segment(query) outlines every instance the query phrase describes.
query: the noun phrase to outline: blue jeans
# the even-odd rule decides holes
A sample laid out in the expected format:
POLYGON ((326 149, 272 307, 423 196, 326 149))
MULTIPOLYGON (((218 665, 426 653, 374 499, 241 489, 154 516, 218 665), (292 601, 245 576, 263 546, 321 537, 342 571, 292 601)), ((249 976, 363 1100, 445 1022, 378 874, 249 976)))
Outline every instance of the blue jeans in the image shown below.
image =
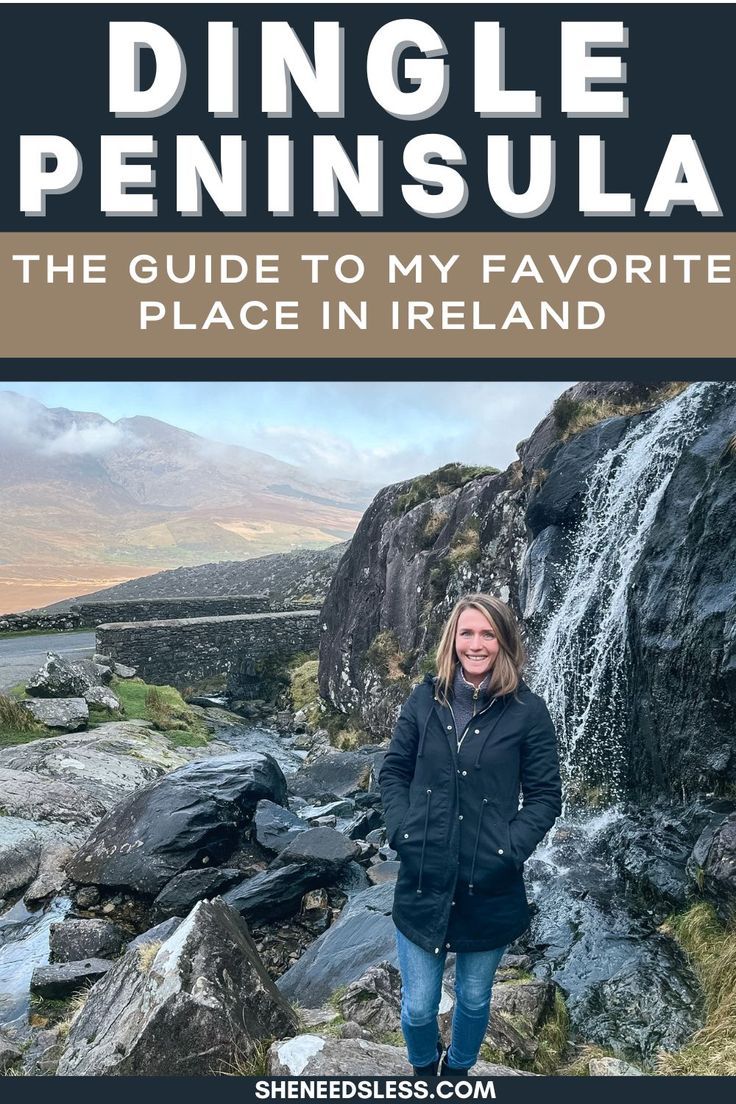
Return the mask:
MULTIPOLYGON (((440 1001, 446 951, 435 954, 420 948, 397 930, 396 937, 402 984, 401 1025, 407 1047, 409 1063, 415 1066, 428 1066, 436 1060, 439 1031, 437 1017, 440 1001)), ((489 1019, 493 979, 506 947, 480 952, 460 952, 456 954, 455 993, 451 1044, 446 1057, 447 1065, 456 1068, 468 1069, 475 1064, 489 1019)))

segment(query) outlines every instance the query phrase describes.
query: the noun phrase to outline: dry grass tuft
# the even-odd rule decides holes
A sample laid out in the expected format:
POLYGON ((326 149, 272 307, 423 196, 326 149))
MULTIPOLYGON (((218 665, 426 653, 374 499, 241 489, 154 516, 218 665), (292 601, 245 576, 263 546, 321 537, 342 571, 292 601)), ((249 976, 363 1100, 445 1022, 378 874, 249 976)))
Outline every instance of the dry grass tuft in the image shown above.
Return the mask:
POLYGON ((3 694, 0 694, 0 729, 12 730, 18 732, 39 732, 43 731, 42 727, 35 721, 31 713, 27 710, 17 701, 3 694))
POLYGON ((661 929, 676 939, 688 957, 702 985, 705 1006, 706 1024, 676 1053, 659 1052, 655 1068, 659 1074, 690 1076, 736 1075, 736 923, 722 924, 710 903, 698 902, 685 912, 669 919, 661 929))
POLYGON ((686 381, 676 381, 665 384, 645 400, 637 403, 619 403, 602 400, 575 400, 563 394, 553 404, 553 413, 561 441, 565 441, 585 429, 589 428, 610 417, 634 415, 653 408, 677 396, 690 384, 686 381))
POLYGON ((138 950, 138 969, 140 973, 148 973, 159 950, 162 945, 162 941, 154 941, 149 943, 145 943, 140 946, 138 950))

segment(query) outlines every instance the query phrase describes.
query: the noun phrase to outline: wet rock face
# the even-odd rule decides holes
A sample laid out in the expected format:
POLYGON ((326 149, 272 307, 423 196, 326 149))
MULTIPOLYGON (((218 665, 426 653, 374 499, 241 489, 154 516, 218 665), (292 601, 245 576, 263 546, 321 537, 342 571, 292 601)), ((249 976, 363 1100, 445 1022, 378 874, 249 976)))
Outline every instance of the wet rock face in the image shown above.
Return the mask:
POLYGON ((260 1040, 292 1034, 295 1028, 294 1016, 263 968, 248 930, 236 912, 219 900, 199 903, 171 937, 156 949, 156 944, 129 951, 93 991, 72 1027, 58 1069, 60 1075, 192 1075, 215 1074, 231 1067, 236 1057, 247 1060, 260 1040))
POLYGON ((628 734, 629 782, 633 793, 663 790, 678 795, 717 790, 736 781, 736 749, 733 738, 736 709, 736 522, 736 450, 733 446, 735 400, 723 387, 723 395, 712 415, 708 430, 680 459, 661 501, 655 525, 642 555, 629 603, 633 709, 628 734))
POLYGON ((704 829, 693 850, 688 866, 688 872, 699 889, 714 902, 721 918, 727 923, 731 918, 736 897, 736 812, 730 812, 716 818, 704 829))
POLYGON ((97 826, 68 867, 69 876, 77 883, 131 888, 143 894, 156 895, 177 874, 185 870, 225 862, 236 848, 242 828, 248 823, 259 800, 266 798, 282 804, 286 799, 286 782, 280 769, 272 757, 244 752, 194 762, 137 791, 119 803, 97 826))
POLYGON ((153 902, 157 914, 168 917, 187 914, 199 900, 210 899, 228 889, 237 882, 242 881, 243 874, 241 870, 226 867, 185 871, 177 875, 165 885, 153 902))
POLYGON ((379 737, 389 735, 397 714, 424 659, 436 644, 442 624, 458 597, 473 590, 488 590, 514 603, 521 557, 526 543, 523 519, 526 491, 517 484, 518 466, 512 466, 507 473, 479 477, 454 490, 448 490, 439 479, 425 500, 409 506, 412 481, 382 489, 366 512, 333 579, 322 613, 319 679, 321 693, 346 713, 358 713, 360 725, 379 737))
POLYGON ((95 957, 91 957, 78 961, 65 961, 60 963, 36 967, 33 972, 31 980, 31 990, 39 996, 48 999, 56 1000, 69 998, 77 991, 87 985, 95 983, 109 971, 113 963, 109 960, 95 957))
POLYGON ((278 987, 287 999, 312 1007, 327 1000, 335 990, 361 977, 369 967, 385 961, 396 967, 397 961, 394 924, 391 916, 394 888, 393 884, 372 887, 357 894, 349 900, 338 920, 308 948, 304 955, 278 981, 278 987))
POLYGON ((526 522, 533 538, 550 526, 566 529, 573 527, 580 519, 587 476, 603 454, 619 444, 624 434, 636 420, 625 417, 612 417, 576 435, 564 444, 556 443, 538 460, 544 471, 549 470, 549 475, 532 495, 526 514, 526 522))
POLYGON ((118 957, 130 936, 112 921, 89 919, 67 919, 59 923, 52 924, 50 930, 50 956, 52 962, 74 962, 91 957, 109 959, 118 957))
MULTIPOLYGON (((627 820, 623 817, 615 838, 612 831, 588 834, 583 828, 568 831, 563 842, 530 868, 530 895, 533 902, 533 916, 530 928, 518 945, 531 956, 533 974, 540 980, 556 982, 564 992, 574 1034, 586 1041, 612 1048, 618 1056, 652 1065, 658 1049, 678 1050, 702 1024, 698 981, 677 945, 657 930, 663 912, 673 908, 665 895, 659 905, 634 916, 627 900, 627 886, 610 855, 625 845, 627 820)), ((648 881, 643 889, 652 896, 653 883, 648 881)), ((631 838, 635 847, 638 836, 634 830, 631 838)))
POLYGON ((307 824, 294 813, 268 800, 263 800, 258 803, 254 819, 256 839, 260 846, 269 851, 276 852, 283 850, 298 834, 307 830, 307 824))

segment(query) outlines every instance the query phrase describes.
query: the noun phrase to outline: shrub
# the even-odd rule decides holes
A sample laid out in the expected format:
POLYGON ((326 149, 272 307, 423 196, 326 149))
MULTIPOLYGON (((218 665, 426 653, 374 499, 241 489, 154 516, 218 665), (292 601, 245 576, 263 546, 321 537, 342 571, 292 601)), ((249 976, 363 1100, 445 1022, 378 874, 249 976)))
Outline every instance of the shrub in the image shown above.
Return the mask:
POLYGON ((312 658, 290 670, 290 699, 293 710, 297 711, 304 708, 319 698, 318 677, 318 659, 312 658))
POLYGON ((412 481, 406 491, 397 496, 394 505, 394 514, 401 515, 418 505, 431 499, 443 496, 477 478, 488 475, 497 474, 499 469, 492 467, 471 466, 452 462, 426 475, 421 476, 412 481))
POLYGON ((434 543, 437 537, 448 521, 449 515, 443 511, 438 511, 429 514, 419 534, 419 545, 422 550, 430 548, 434 543))
POLYGON ((553 404, 552 413, 560 440, 564 441, 585 429, 589 428, 608 418, 616 416, 629 416, 650 410, 675 397, 690 384, 686 381, 663 383, 644 400, 636 402, 591 399, 583 400, 576 400, 565 394, 558 397, 553 404))
POLYGON ((399 649, 398 639, 392 630, 385 630, 378 634, 366 650, 364 657, 365 663, 375 668, 381 676, 390 681, 397 681, 407 676, 408 667, 408 656, 399 649))
POLYGON ((35 720, 31 714, 17 701, 0 693, 0 730, 12 730, 23 733, 42 732, 45 730, 35 720))
POLYGON ((472 566, 478 563, 481 557, 479 526, 477 519, 471 519, 466 525, 455 534, 446 557, 451 569, 456 571, 465 564, 472 566))

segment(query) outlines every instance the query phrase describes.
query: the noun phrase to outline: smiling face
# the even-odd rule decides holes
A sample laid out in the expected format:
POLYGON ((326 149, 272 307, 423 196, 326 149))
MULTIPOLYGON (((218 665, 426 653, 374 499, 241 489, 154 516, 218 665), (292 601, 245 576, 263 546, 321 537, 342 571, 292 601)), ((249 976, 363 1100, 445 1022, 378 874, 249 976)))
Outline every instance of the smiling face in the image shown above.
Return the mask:
POLYGON ((499 644, 494 630, 486 616, 477 609, 470 608, 463 611, 458 620, 455 638, 455 650, 462 667, 465 679, 478 687, 493 666, 499 651, 499 644))

